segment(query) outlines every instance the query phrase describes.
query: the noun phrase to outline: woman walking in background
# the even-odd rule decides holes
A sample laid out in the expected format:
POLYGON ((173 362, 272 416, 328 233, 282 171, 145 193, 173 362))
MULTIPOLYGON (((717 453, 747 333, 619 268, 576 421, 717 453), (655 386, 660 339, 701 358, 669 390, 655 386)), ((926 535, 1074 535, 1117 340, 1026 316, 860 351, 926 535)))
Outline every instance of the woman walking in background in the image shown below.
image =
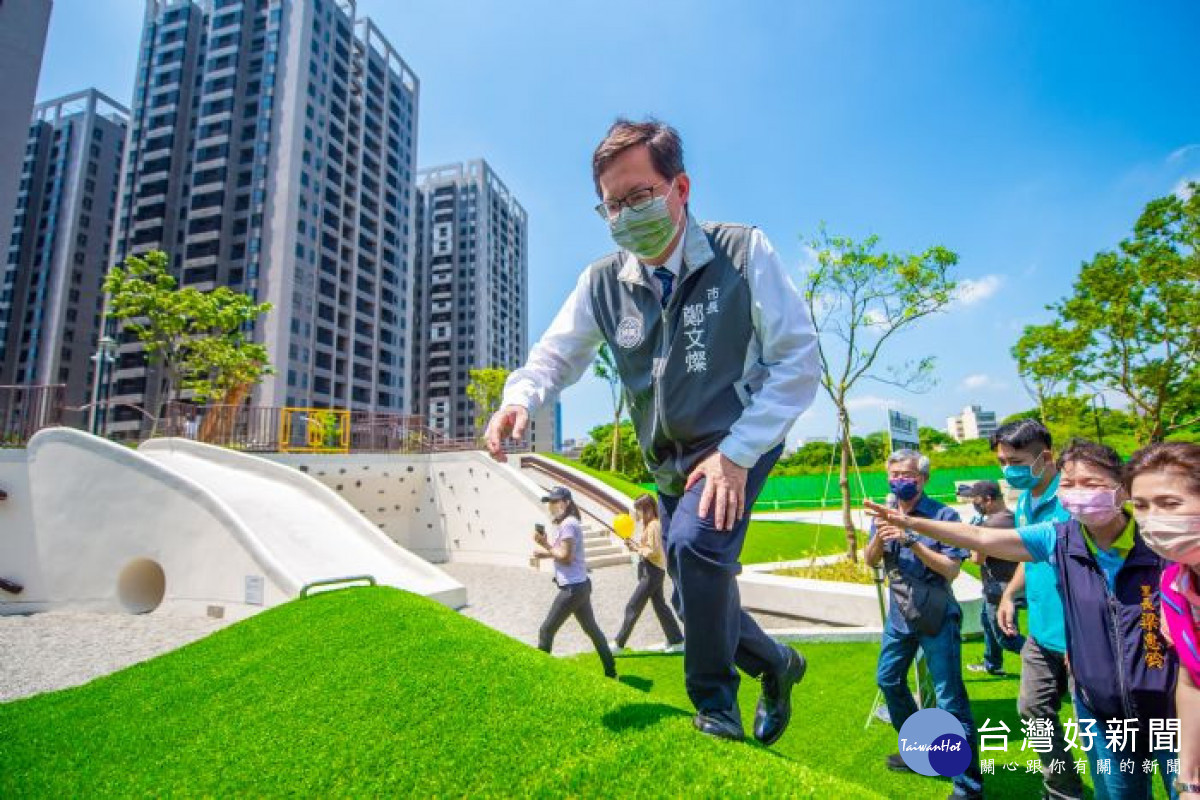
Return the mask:
POLYGON ((573 615, 593 644, 602 661, 606 677, 617 678, 615 663, 604 635, 597 623, 591 602, 591 585, 585 559, 580 513, 569 490, 560 486, 554 487, 542 501, 547 504, 554 530, 549 535, 540 524, 534 535, 535 546, 533 555, 535 559, 553 559, 555 573, 554 580, 559 590, 547 616, 539 631, 539 649, 551 653, 555 635, 567 618, 573 615))
POLYGON ((667 640, 662 648, 663 652, 672 653, 682 652, 684 638, 674 615, 664 596, 665 558, 662 543, 662 533, 657 511, 657 503, 652 495, 643 495, 634 502, 634 515, 641 526, 641 534, 626 541, 626 546, 640 556, 638 567, 638 583, 626 607, 624 621, 620 631, 610 645, 613 652, 623 652, 635 625, 647 603, 651 603, 667 640))

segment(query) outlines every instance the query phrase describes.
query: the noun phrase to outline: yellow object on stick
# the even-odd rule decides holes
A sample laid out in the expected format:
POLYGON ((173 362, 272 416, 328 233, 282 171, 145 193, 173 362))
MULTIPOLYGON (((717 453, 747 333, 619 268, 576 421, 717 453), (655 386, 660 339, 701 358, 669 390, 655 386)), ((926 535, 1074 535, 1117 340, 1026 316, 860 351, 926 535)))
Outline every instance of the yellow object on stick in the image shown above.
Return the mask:
POLYGON ((627 514, 620 514, 614 517, 612 526, 614 531, 618 537, 624 540, 629 540, 633 535, 635 528, 635 523, 631 516, 627 514))

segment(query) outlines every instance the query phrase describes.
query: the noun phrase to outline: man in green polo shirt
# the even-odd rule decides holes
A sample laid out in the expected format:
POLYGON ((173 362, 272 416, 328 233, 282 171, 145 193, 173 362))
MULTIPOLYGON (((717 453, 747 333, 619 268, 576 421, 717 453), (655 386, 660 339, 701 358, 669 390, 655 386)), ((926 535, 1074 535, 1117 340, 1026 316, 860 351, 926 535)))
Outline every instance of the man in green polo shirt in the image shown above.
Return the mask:
MULTIPOLYGON (((997 624, 1008 635, 1017 635, 1015 600, 1024 592, 1027 601, 1029 635, 1021 652, 1021 673, 1018 708, 1023 719, 1049 719, 1052 725, 1051 750, 1038 754, 1043 768, 1043 797, 1058 800, 1071 800, 1082 797, 1082 783, 1075 769, 1062 769, 1061 765, 1073 763, 1059 720, 1059 712, 1070 683, 1066 660, 1066 642, 1063 606, 1058 591, 1055 570, 1049 563, 1030 562, 1019 565, 1001 598, 997 613, 997 624)), ((1008 484, 1022 491, 1014 511, 1017 528, 1043 522, 1060 522, 1071 518, 1057 498, 1059 478, 1052 449, 1052 435, 1039 421, 1024 419, 1001 426, 991 438, 991 443, 1008 484)))

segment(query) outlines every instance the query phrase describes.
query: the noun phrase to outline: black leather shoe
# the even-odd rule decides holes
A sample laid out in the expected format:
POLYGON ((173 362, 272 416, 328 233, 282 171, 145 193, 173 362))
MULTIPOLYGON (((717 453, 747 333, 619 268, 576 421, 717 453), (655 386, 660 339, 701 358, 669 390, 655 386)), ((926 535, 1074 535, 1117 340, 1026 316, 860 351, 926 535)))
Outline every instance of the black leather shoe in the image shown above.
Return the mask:
POLYGON ((694 728, 705 734, 720 739, 739 742, 744 740, 744 733, 740 723, 725 716, 700 712, 695 715, 693 720, 694 728))
POLYGON ((908 766, 899 753, 888 755, 886 761, 889 770, 900 772, 912 772, 911 768, 908 766))
POLYGON ((795 650, 788 648, 788 660, 783 674, 765 673, 762 678, 762 694, 757 705, 754 726, 754 737, 765 746, 773 745, 783 734, 788 726, 791 714, 791 693, 794 685, 800 682, 806 671, 806 659, 795 650))

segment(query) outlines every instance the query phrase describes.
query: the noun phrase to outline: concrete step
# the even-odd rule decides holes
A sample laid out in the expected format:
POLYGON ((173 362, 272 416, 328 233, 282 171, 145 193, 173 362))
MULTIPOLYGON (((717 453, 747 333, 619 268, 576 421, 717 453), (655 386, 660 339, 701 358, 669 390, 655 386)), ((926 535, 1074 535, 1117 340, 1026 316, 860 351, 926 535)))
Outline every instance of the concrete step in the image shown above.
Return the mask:
POLYGON ((623 547, 610 545, 592 548, 590 547, 585 547, 585 554, 589 560, 595 557, 602 557, 610 555, 620 555, 626 558, 630 557, 628 551, 623 547))
POLYGON ((588 567, 594 569, 622 565, 627 567, 630 563, 629 554, 623 554, 607 555, 598 557, 593 559, 589 554, 587 561, 588 567))

